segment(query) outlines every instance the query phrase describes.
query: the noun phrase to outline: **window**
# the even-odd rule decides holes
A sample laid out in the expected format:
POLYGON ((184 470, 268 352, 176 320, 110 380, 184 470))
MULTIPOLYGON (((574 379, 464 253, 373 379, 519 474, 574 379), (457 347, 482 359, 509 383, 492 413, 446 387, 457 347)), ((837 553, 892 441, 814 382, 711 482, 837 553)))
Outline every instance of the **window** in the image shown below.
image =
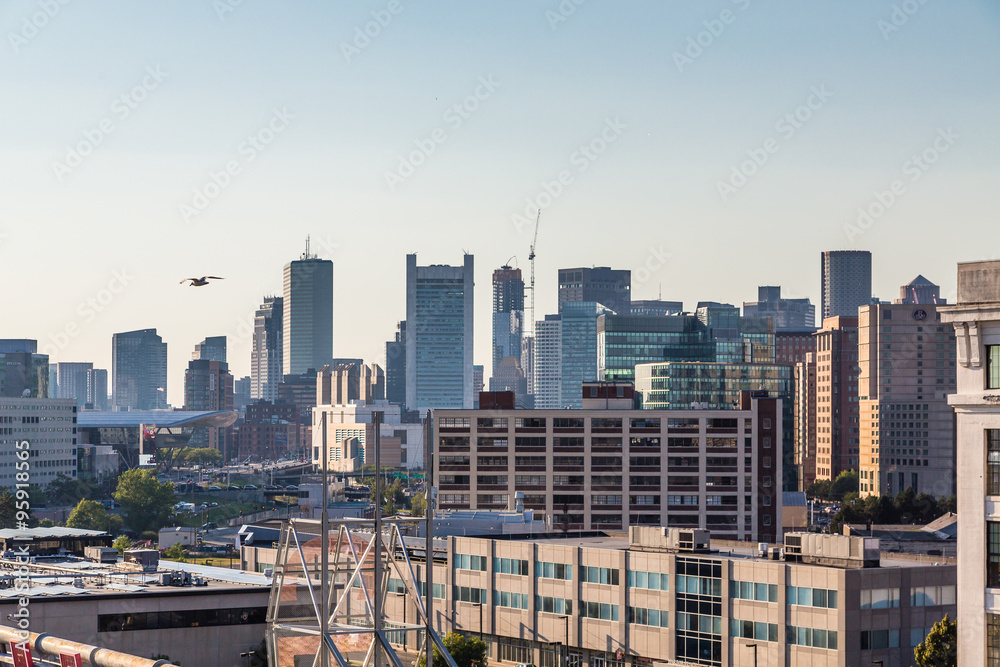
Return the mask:
POLYGON ((462 554, 455 554, 454 559, 454 568, 459 569, 487 571, 487 557, 485 556, 462 554))
POLYGON ((752 600, 764 602, 777 602, 777 585, 763 583, 731 580, 730 583, 730 593, 732 598, 737 599, 752 600))
POLYGON ((619 585, 619 570, 615 569, 589 566, 580 566, 580 577, 583 582, 610 585, 619 585))
POLYGON ((524 576, 528 575, 529 562, 525 560, 505 558, 498 558, 494 557, 494 573, 512 574, 524 576))
POLYGON ((531 663, 531 646, 529 641, 510 637, 500 636, 498 639, 498 659, 505 662, 524 663, 531 663))
POLYGON ((888 588, 882 589, 860 590, 860 609, 867 609, 899 608, 900 588, 888 588))
POLYGON ((987 478, 986 482, 987 486, 986 495, 1000 495, 1000 429, 986 429, 986 445, 987 452, 986 456, 987 478))
POLYGON ((911 606, 925 606, 952 605, 956 604, 956 586, 951 585, 949 586, 933 586, 915 587, 911 589, 911 606))
POLYGON ((542 417, 515 417, 515 428, 546 428, 546 418, 542 417))
POLYGON ((987 613, 986 616, 986 630, 987 667, 996 667, 1000 666, 1000 615, 987 613))
MULTIPOLYGON (((109 614, 98 615, 98 632, 114 632, 153 629, 167 629, 197 627, 212 627, 233 625, 262 624, 266 622, 266 607, 245 607, 229 609, 189 609, 176 611, 109 614)), ((307 615, 307 610, 304 606, 294 614, 307 615)))
POLYGON ((827 630, 790 626, 786 626, 787 630, 786 638, 788 644, 818 648, 836 650, 838 646, 837 632, 832 630, 827 630))
MULTIPOLYGON (((834 589, 824 589, 789 586, 787 590, 788 599, 787 604, 794 605, 837 609, 838 591, 834 589)), ((872 594, 876 591, 861 591, 862 608, 882 608, 880 607, 864 607, 865 593, 872 594)), ((898 606, 899 589, 895 589, 896 602, 894 606, 898 606)), ((881 594, 890 589, 882 589, 878 596, 882 600, 881 594)), ((869 595, 869 605, 873 596, 869 595)))
POLYGON ((494 591, 494 606, 527 610, 529 607, 529 596, 526 594, 503 591, 494 591))
POLYGON ((1000 586, 1000 522, 987 521, 987 578, 986 585, 989 587, 996 587, 1000 586))
POLYGON ((535 573, 536 577, 545 578, 567 580, 572 580, 572 565, 567 564, 541 561, 536 561, 535 573))
POLYGON ((861 632, 861 650, 874 650, 899 647, 899 629, 894 630, 870 630, 861 632))
POLYGON ((661 573, 638 571, 629 571, 627 574, 627 584, 629 587, 655 590, 669 591, 669 575, 665 573, 661 573))
POLYGON ((478 604, 486 602, 486 589, 481 589, 462 586, 455 586, 453 589, 454 599, 458 601, 476 603, 478 604))
POLYGON ((1000 345, 988 345, 985 350, 986 354, 986 389, 995 389, 1000 388, 1000 345))
POLYGON ((536 609, 541 612, 569 615, 572 615, 572 601, 568 599, 550 597, 546 596, 536 596, 536 609))
POLYGON ((619 606, 610 604, 580 601, 580 616, 586 618, 615 621, 619 621, 619 606))
POLYGON ((749 621, 739 620, 734 618, 732 621, 732 628, 731 633, 733 637, 738 637, 763 641, 778 642, 778 628, 776 624, 754 621, 749 621))
POLYGON ((665 610, 652 609, 630 606, 628 609, 628 622, 633 624, 657 627, 669 628, 669 612, 665 610))

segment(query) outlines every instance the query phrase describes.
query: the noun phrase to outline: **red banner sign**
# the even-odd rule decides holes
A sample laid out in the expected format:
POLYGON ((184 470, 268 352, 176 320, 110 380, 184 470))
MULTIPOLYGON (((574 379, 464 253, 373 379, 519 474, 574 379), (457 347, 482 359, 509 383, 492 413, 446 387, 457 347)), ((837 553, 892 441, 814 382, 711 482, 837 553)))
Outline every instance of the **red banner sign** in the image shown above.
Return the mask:
POLYGON ((82 657, 78 654, 72 654, 60 653, 60 667, 82 667, 82 657))
POLYGON ((35 667, 31 653, 29 644, 25 642, 18 644, 12 644, 12 654, 15 667, 35 667))

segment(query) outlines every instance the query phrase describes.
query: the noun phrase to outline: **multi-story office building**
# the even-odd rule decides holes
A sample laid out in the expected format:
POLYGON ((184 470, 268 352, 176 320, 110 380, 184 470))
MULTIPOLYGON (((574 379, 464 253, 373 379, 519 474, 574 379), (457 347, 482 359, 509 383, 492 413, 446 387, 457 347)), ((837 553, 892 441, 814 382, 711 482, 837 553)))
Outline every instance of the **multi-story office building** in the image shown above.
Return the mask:
POLYGON ((568 302, 561 304, 559 315, 546 315, 545 320, 536 323, 535 348, 535 407, 548 409, 565 408, 579 408, 581 399, 580 388, 583 382, 592 382, 598 379, 597 323, 599 318, 610 311, 601 304, 589 302, 568 302))
POLYGON ((244 376, 241 378, 234 378, 234 408, 242 414, 248 404, 252 402, 250 395, 252 382, 250 376, 244 376))
POLYGON ((858 317, 839 316, 824 319, 823 328, 816 333, 815 406, 812 411, 815 419, 815 479, 833 480, 843 471, 858 470, 860 447, 860 417, 858 385, 858 317))
POLYGON ((957 443, 957 501, 962 512, 958 527, 958 658, 961 665, 993 665, 1000 661, 1000 261, 966 262, 958 265, 957 304, 940 308, 941 323, 954 329, 957 346, 957 387, 947 399, 956 413, 957 443))
POLYGON ((807 354, 815 352, 815 341, 813 335, 816 330, 813 326, 805 328, 776 330, 775 335, 775 352, 774 363, 781 364, 794 365, 804 361, 807 354))
POLYGON ((562 354, 561 320, 560 315, 546 315, 544 319, 535 323, 535 334, 533 338, 534 406, 539 409, 558 409, 562 407, 561 398, 562 387, 560 374, 562 354))
POLYGON ((522 342, 521 367, 526 379, 526 389, 529 401, 534 401, 535 387, 534 385, 535 349, 534 324, 532 322, 532 335, 525 335, 522 342))
POLYGON ((339 363, 333 367, 328 365, 317 371, 317 405, 347 405, 354 401, 365 403, 385 399, 385 374, 377 364, 365 365, 361 359, 353 362, 339 363))
POLYGON ((282 366, 284 374, 299 374, 311 369, 317 369, 330 362, 333 356, 333 263, 310 254, 307 243, 306 251, 299 259, 286 264, 283 271, 282 334, 282 366))
POLYGON ((108 383, 108 371, 105 369, 92 369, 88 371, 87 384, 87 389, 86 406, 88 409, 101 410, 108 410, 109 406, 108 383))
POLYGON ((524 283, 520 269, 505 265, 493 271, 492 282, 493 286, 492 339, 492 374, 495 375, 501 360, 509 356, 520 358, 522 351, 522 340, 524 332, 524 283))
POLYGON ((815 307, 808 298, 790 299, 781 298, 781 286, 759 286, 758 291, 758 302, 743 302, 743 316, 761 317, 766 316, 772 318, 776 330, 807 328, 815 327, 815 307))
POLYGON ((234 436, 238 460, 273 461, 285 456, 295 456, 305 453, 310 443, 306 438, 310 431, 308 425, 301 422, 301 414, 296 406, 288 404, 274 404, 269 401, 257 401, 246 406, 246 413, 234 436))
POLYGON ((525 408, 533 407, 529 402, 527 394, 527 382, 519 358, 512 356, 508 356, 501 360, 495 369, 494 375, 490 380, 490 392, 512 392, 515 396, 515 403, 518 407, 525 408))
POLYGON ((277 397, 277 388, 281 381, 283 373, 283 297, 268 296, 255 313, 251 355, 251 382, 250 399, 257 400, 275 401, 277 397))
POLYGON ((730 304, 723 304, 715 302, 700 302, 696 311, 697 318, 706 327, 715 346, 715 361, 723 363, 775 363, 775 337, 773 321, 767 317, 742 317, 738 308, 730 304))
MULTIPOLYGON (((365 405, 359 402, 344 405, 319 404, 312 411, 312 463, 315 469, 322 468, 322 455, 326 453, 329 469, 341 472, 354 472, 363 465, 375 463, 373 411, 381 412, 380 429, 381 465, 387 468, 398 468, 407 465, 402 452, 408 448, 406 442, 411 432, 422 428, 419 424, 401 425, 399 406, 384 403, 377 405, 365 405)), ((409 458, 415 458, 417 453, 411 450, 409 458)))
POLYGON ((817 478, 817 417, 816 412, 817 372, 816 353, 807 353, 804 361, 797 363, 794 368, 795 395, 794 400, 794 429, 793 436, 795 451, 795 465, 799 475, 799 491, 805 491, 817 478))
POLYGON ((216 336, 212 337, 208 337, 196 345, 192 355, 192 360, 205 360, 212 361, 227 362, 227 340, 226 336, 216 336))
POLYGON ((894 495, 911 487, 915 493, 929 493, 937 497, 954 495, 955 453, 954 415, 946 396, 955 392, 955 336, 951 328, 942 324, 936 305, 879 304, 862 307, 859 312, 859 377, 860 441, 859 482, 861 495, 894 495))
POLYGON ((576 268, 562 269, 558 270, 558 304, 561 312, 564 303, 573 302, 592 302, 599 303, 619 314, 631 314, 631 270, 614 270, 608 267, 576 268))
POLYGON ((484 390, 485 384, 485 370, 483 365, 477 365, 479 364, 473 366, 473 399, 474 407, 478 408, 479 394, 484 390))
POLYGON ((605 314, 598 318, 597 329, 598 379, 606 381, 634 381, 634 369, 638 364, 666 361, 715 361, 715 347, 708 330, 696 316, 688 314, 665 316, 605 314))
POLYGON ((389 402, 405 407, 406 395, 406 320, 398 322, 395 339, 386 343, 385 352, 386 398, 389 402))
POLYGON ((0 487, 13 491, 20 480, 43 488, 62 475, 74 480, 77 476, 77 403, 75 399, 57 399, 9 397, 1 397, 0 402, 0 487), (28 451, 28 459, 23 459, 17 454, 22 451, 28 451), (18 467, 19 462, 27 462, 28 468, 18 467), (25 474, 20 478, 16 477, 20 473, 25 474))
MULTIPOLYGON (((438 630, 481 635, 488 645, 490 664, 534 664, 544 667, 633 667, 663 665, 834 667, 912 664, 913 649, 939 619, 955 613, 956 565, 904 557, 880 557, 878 539, 796 533, 785 535, 783 555, 778 547, 761 554, 756 545, 711 542, 703 532, 635 526, 627 536, 512 536, 508 539, 449 536, 433 560, 433 615, 438 630)), ((413 616, 412 601, 398 575, 390 575, 387 618, 398 622, 413 616)), ((425 561, 413 563, 417 582, 427 581, 425 561)))
MULTIPOLYGON (((100 410, 106 410, 108 406, 107 385, 107 371, 103 369, 94 369, 91 362, 60 362, 54 365, 57 371, 57 383, 55 390, 56 397, 61 398, 75 399, 81 408, 100 410)), ((50 394, 53 389, 50 384, 50 394)))
POLYGON ((112 402, 114 410, 147 410, 167 408, 167 345, 157 333, 155 328, 114 334, 112 338, 112 402))
POLYGON ((473 404, 473 320, 474 256, 465 254, 463 265, 458 267, 439 265, 419 267, 415 253, 407 256, 406 312, 406 407, 423 415, 430 408, 471 408, 473 404))
POLYGON ((828 251, 822 253, 821 266, 822 302, 821 315, 822 319, 837 316, 856 316, 860 307, 869 305, 872 299, 872 281, 871 277, 872 257, 870 251, 852 250, 828 251))
POLYGON ((792 367, 786 365, 690 362, 662 362, 636 366, 636 392, 642 396, 642 408, 654 410, 690 409, 694 408, 719 410, 736 409, 740 406, 742 392, 759 392, 782 399, 779 418, 782 422, 782 438, 777 456, 783 458, 783 476, 778 484, 782 490, 795 491, 798 487, 798 475, 795 467, 794 420, 794 387, 792 367))
POLYGON ((780 482, 782 476, 780 399, 743 397, 736 410, 633 410, 632 386, 627 384, 593 384, 584 386, 582 410, 438 410, 434 412, 435 472, 441 508, 447 509, 501 509, 508 506, 516 491, 524 493, 524 507, 546 513, 554 530, 621 530, 630 525, 645 525, 708 528, 729 539, 773 542, 781 527, 780 482))
POLYGON ((943 305, 948 302, 940 297, 940 288, 919 274, 915 279, 900 288, 900 297, 895 303, 909 304, 911 305, 920 304, 930 304, 943 305))
POLYGON ((50 368, 48 355, 37 353, 37 341, 30 339, 0 339, 0 397, 19 397, 46 398, 55 392, 57 385, 52 383, 50 379, 50 368))
POLYGON ((658 299, 656 300, 632 300, 629 313, 619 313, 623 315, 629 314, 634 315, 659 316, 677 315, 683 313, 683 302, 679 301, 666 301, 658 299))
MULTIPOLYGON (((195 359, 189 362, 185 375, 185 400, 184 409, 190 411, 210 411, 233 410, 234 402, 234 383, 226 362, 203 359, 195 359)), ((223 461, 229 462, 234 456, 232 445, 232 427, 201 427, 194 430, 189 445, 193 447, 210 447, 219 451, 223 456, 223 461)))

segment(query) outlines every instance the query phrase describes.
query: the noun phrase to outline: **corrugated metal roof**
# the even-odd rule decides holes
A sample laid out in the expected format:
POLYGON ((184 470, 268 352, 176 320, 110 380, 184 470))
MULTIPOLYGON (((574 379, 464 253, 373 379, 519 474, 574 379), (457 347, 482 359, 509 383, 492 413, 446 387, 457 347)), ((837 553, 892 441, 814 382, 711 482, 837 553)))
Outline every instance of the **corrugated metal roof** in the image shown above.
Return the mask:
POLYGON ((803 507, 807 506, 807 500, 805 492, 782 492, 782 505, 786 507, 803 507))
POLYGON ((183 563, 160 560, 159 565, 160 570, 167 569, 188 572, 195 575, 218 581, 248 585, 271 586, 271 578, 260 574, 190 563, 183 563))

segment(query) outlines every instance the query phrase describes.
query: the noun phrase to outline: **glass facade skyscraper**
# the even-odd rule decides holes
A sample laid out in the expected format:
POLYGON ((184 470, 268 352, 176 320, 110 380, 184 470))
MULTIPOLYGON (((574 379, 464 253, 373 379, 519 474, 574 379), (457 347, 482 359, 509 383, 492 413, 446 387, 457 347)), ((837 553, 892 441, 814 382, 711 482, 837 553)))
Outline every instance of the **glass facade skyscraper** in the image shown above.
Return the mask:
POLYGON ((277 401, 278 385, 282 381, 283 329, 283 297, 268 296, 255 314, 251 356, 251 375, 250 398, 254 400, 266 400, 273 403, 277 401))
POLYGON ((492 282, 493 287, 492 338, 492 375, 496 376, 501 360, 511 355, 520 360, 522 352, 522 342, 524 322, 524 284, 520 269, 505 265, 493 271, 492 282))
POLYGON ((474 257, 466 253, 463 265, 457 267, 441 265, 417 267, 415 253, 407 256, 406 329, 406 407, 423 413, 429 408, 473 408, 473 281, 474 257))
POLYGON ((318 369, 330 362, 333 356, 333 263, 308 254, 308 249, 300 259, 285 265, 283 273, 283 350, 282 361, 284 374, 301 374, 310 369, 318 369))
POLYGON ((713 361, 715 357, 715 345, 709 337, 707 329, 697 318, 691 315, 661 316, 604 314, 597 319, 597 349, 598 379, 606 381, 633 381, 635 367, 639 364, 666 361, 713 361))
POLYGON ((114 334, 112 338, 113 351, 112 358, 112 401, 114 409, 150 410, 167 408, 167 345, 157 333, 155 328, 114 334))

